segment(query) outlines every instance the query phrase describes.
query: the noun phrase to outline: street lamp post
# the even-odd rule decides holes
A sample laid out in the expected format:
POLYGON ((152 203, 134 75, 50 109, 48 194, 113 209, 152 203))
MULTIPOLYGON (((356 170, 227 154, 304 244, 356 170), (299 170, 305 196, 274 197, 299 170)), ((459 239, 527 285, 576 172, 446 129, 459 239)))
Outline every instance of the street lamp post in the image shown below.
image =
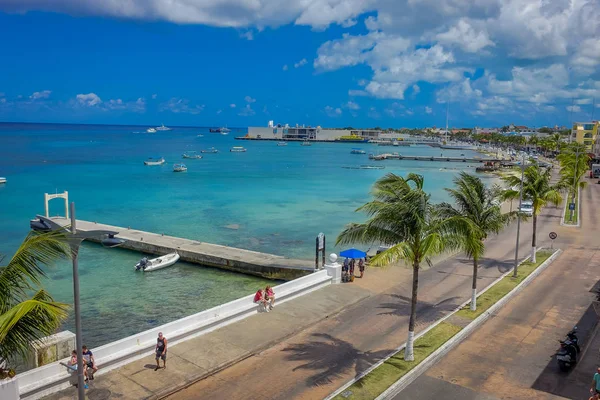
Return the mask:
POLYGON ((520 215, 522 204, 523 183, 525 166, 525 155, 523 155, 523 159, 521 167, 521 172, 522 172, 521 176, 519 196, 519 206, 518 210, 517 229, 516 239, 515 254, 513 273, 513 277, 517 277, 518 261, 519 247, 520 229, 521 217, 520 215))
POLYGON ((77 362, 78 400, 85 400, 84 365, 82 351, 83 342, 82 335, 79 279, 78 266, 78 254, 81 243, 87 239, 101 239, 101 244, 106 247, 116 247, 124 243, 126 240, 114 237, 119 233, 114 231, 98 230, 83 232, 78 232, 76 226, 75 202, 70 203, 70 212, 71 224, 70 229, 60 225, 48 218, 38 215, 35 217, 39 220, 32 221, 31 225, 32 229, 42 231, 63 231, 66 233, 68 242, 71 249, 73 274, 74 303, 75 319, 77 362))

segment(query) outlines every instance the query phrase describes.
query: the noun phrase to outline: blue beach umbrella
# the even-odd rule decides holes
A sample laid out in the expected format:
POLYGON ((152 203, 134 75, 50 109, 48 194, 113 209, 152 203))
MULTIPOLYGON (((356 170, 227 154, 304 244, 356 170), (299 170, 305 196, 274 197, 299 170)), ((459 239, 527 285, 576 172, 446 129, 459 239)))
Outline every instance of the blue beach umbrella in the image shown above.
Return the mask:
POLYGON ((353 248, 351 249, 345 250, 341 252, 340 251, 340 256, 343 257, 356 259, 361 258, 366 258, 366 252, 364 252, 353 248))

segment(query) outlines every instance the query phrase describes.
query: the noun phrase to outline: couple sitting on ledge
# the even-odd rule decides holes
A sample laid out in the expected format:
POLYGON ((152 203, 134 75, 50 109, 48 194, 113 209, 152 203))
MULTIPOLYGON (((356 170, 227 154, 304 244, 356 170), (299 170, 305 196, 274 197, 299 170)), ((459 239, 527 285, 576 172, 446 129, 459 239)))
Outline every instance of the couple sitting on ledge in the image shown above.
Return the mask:
POLYGON ((264 308, 264 312, 268 312, 274 308, 275 296, 274 292, 270 285, 263 289, 259 289, 256 293, 254 297, 254 303, 258 303, 260 307, 264 308))

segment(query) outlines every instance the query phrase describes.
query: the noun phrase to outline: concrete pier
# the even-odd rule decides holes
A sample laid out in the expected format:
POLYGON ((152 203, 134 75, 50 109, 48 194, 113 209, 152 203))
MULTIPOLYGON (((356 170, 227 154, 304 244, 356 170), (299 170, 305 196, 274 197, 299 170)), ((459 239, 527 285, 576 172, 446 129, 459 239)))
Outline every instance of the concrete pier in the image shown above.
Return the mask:
POLYGON ((395 159, 399 160, 432 161, 441 162, 458 162, 481 163, 489 162, 496 163, 503 163, 507 164, 511 162, 501 159, 486 158, 482 158, 447 156, 404 156, 400 154, 396 153, 387 153, 378 155, 370 154, 369 159, 382 161, 381 160, 395 159))
MULTIPOLYGON (((77 231, 104 230, 119 231, 118 237, 127 240, 121 247, 128 249, 150 254, 163 255, 177 251, 182 261, 238 272, 270 279, 285 280, 291 280, 314 272, 314 261, 291 259, 281 256, 197 241, 121 227, 86 221, 77 220, 77 231)), ((58 224, 65 226, 70 224, 70 220, 60 217, 52 218, 58 224)))

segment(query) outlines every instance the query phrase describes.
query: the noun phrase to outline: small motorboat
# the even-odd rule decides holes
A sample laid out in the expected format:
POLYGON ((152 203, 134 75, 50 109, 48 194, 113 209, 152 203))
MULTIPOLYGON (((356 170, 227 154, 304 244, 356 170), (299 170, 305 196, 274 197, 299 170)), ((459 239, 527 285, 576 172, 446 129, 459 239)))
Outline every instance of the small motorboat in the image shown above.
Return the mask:
POLYGON ((218 150, 216 148, 212 147, 206 150, 201 150, 201 153, 218 153, 218 150))
POLYGON ((0 177, 0 184, 3 184, 7 182, 7 179, 4 177, 0 177))
POLYGON ((147 272, 165 268, 170 266, 174 264, 179 260, 180 256, 177 252, 175 252, 150 260, 146 257, 142 258, 135 266, 135 271, 140 271, 147 272))
POLYGON ((244 152, 248 151, 243 147, 239 146, 235 146, 230 149, 230 152, 244 152))
POLYGON ((200 159, 203 157, 195 151, 186 151, 188 152, 183 153, 182 157, 186 159, 200 159))
POLYGON ((199 134, 195 137, 201 138, 205 136, 203 134, 199 134))
POLYGON ((150 166, 157 165, 161 165, 165 163, 165 161, 163 157, 158 158, 154 158, 150 157, 145 161, 144 162, 145 165, 150 166))
POLYGON ((301 144, 301 146, 311 146, 311 143, 308 141, 303 141, 301 144))
POLYGON ((287 146, 287 142, 279 142, 278 141, 277 146, 287 146))
POLYGON ((186 172, 187 170, 187 166, 184 164, 174 164, 173 169, 174 172, 186 172))
POLYGON ((353 148, 350 153, 353 154, 366 154, 366 151, 363 150, 359 148, 353 148))
POLYGON ((155 133, 158 131, 154 128, 149 128, 145 131, 148 133, 155 133))

